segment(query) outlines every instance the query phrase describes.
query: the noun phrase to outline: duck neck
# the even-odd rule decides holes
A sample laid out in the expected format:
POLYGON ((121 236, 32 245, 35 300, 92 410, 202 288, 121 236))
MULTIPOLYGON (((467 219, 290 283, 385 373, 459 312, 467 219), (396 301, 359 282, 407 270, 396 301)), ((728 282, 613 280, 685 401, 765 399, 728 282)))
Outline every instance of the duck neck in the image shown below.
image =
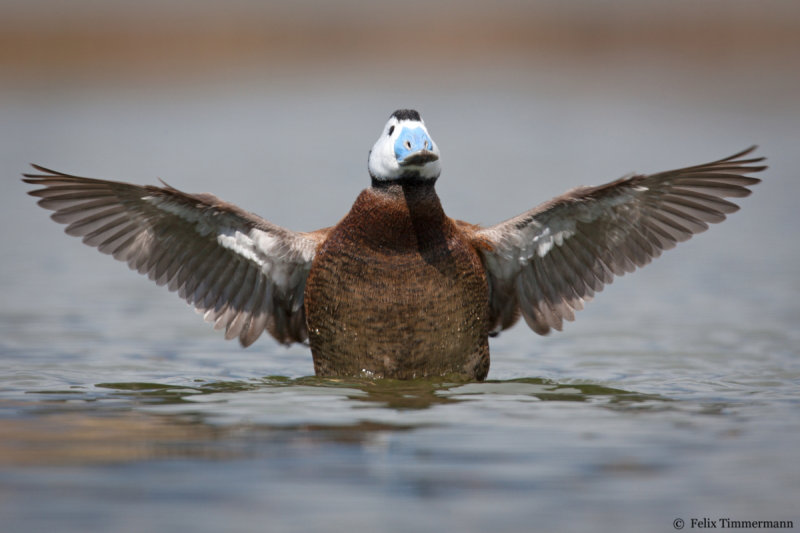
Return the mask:
POLYGON ((377 179, 373 176, 371 176, 371 183, 373 188, 380 190, 391 189, 397 186, 408 187, 428 187, 432 188, 438 178, 422 178, 415 174, 410 174, 395 179, 387 180, 381 180, 377 179))
POLYGON ((358 219, 351 227, 358 227, 362 239, 379 248, 396 250, 413 249, 420 250, 440 242, 445 234, 448 221, 435 190, 433 181, 424 181, 415 180, 389 183, 380 183, 362 192, 354 204, 349 216, 353 216, 358 219))

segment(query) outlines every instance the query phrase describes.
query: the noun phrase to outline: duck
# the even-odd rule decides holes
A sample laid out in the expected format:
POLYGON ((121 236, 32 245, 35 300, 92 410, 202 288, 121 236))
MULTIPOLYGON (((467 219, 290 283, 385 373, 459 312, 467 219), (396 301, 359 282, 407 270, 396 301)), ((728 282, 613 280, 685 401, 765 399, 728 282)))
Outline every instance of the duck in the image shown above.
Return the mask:
POLYGON ((486 379, 490 365, 489 340, 521 319, 538 335, 558 330, 614 278, 633 271, 739 209, 729 198, 747 197, 759 179, 749 175, 765 170, 764 158, 751 156, 756 146, 713 162, 652 174, 634 174, 597 186, 581 186, 497 224, 486 227, 447 217, 434 187, 441 173, 441 154, 419 113, 411 108, 393 111, 367 157, 371 185, 360 193, 348 213, 335 225, 308 233, 284 228, 208 193, 189 194, 162 182, 159 187, 75 176, 32 164, 36 172, 23 174, 24 182, 40 187, 29 192, 57 223, 66 224, 65 231, 182 297, 228 339, 237 338, 243 347, 251 346, 265 331, 281 344, 304 343, 310 347, 316 375, 326 377, 486 379))

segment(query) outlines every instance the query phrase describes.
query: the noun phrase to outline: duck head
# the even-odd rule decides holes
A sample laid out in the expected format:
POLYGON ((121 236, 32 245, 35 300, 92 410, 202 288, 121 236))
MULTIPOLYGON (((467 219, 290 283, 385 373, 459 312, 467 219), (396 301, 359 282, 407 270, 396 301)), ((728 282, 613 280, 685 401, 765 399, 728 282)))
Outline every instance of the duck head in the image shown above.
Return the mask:
POLYGON ((368 168, 374 184, 386 184, 403 181, 429 181, 433 183, 440 174, 439 149, 431 138, 418 112, 414 110, 405 109, 395 111, 391 116, 369 154, 368 168))

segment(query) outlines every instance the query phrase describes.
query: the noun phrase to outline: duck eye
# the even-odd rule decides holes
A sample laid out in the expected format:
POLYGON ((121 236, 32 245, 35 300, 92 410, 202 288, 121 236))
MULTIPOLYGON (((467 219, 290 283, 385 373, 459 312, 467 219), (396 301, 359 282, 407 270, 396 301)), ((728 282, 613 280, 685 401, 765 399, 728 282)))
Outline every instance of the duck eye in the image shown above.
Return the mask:
POLYGON ((395 127, 393 124, 389 129, 388 131, 388 135, 391 136, 394 131, 395 127))
POLYGON ((409 140, 406 140, 404 144, 405 147, 410 150, 411 148, 411 144, 409 140))

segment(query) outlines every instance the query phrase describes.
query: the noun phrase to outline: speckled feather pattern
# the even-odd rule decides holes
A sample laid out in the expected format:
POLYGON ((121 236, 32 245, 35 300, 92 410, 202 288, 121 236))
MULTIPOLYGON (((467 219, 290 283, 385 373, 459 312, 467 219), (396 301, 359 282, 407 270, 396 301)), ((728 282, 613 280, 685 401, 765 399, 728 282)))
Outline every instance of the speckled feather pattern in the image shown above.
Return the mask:
POLYGON ((468 236, 457 224, 445 216, 432 185, 393 185, 363 191, 349 213, 332 231, 316 255, 306 286, 305 302, 309 336, 316 372, 320 375, 372 375, 378 377, 408 378, 454 374, 481 379, 487 375, 489 364, 488 335, 488 289, 481 261, 468 236))

